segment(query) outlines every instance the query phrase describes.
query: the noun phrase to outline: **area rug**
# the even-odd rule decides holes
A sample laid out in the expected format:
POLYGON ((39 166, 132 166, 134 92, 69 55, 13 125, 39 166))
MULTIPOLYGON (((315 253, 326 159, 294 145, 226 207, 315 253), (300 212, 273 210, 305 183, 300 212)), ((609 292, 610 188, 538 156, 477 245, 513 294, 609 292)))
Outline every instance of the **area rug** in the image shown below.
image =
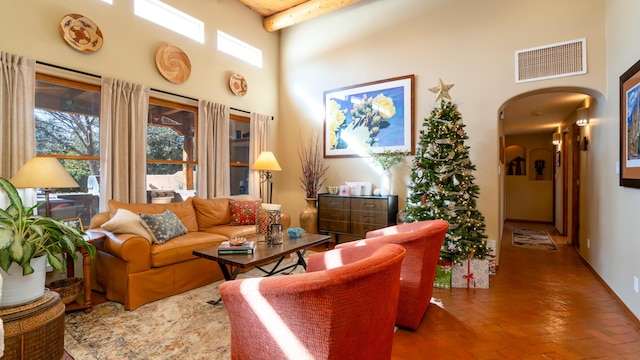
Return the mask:
POLYGON ((543 230, 537 230, 517 228, 513 228, 512 231, 513 235, 512 242, 513 246, 541 250, 557 250, 557 246, 549 234, 543 230))
MULTIPOLYGON (((65 349, 75 360, 123 359, 132 360, 193 359, 230 359, 230 334, 227 313, 222 303, 212 306, 206 301, 219 299, 218 285, 220 281, 215 283, 144 305, 133 311, 125 311, 122 304, 110 301, 94 306, 91 313, 76 312, 65 315, 65 349)), ((240 274, 238 278, 262 276, 258 269, 254 269, 246 273, 240 274)), ((291 264, 298 260, 295 256, 284 260, 291 264)), ((299 266, 292 273, 304 272, 303 267, 299 266)))

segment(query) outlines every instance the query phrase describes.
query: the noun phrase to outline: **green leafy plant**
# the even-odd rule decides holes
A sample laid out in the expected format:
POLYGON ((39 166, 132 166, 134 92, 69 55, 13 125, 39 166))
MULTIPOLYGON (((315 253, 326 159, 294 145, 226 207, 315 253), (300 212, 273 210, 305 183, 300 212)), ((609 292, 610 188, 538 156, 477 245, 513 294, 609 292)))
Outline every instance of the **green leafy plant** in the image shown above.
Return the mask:
POLYGON ((58 220, 33 214, 37 205, 25 207, 15 187, 6 179, 0 177, 0 187, 7 195, 10 205, 5 209, 0 209, 0 267, 6 272, 14 261, 23 268, 23 275, 29 275, 34 271, 30 264, 30 260, 34 257, 46 254, 49 263, 54 269, 62 271, 66 268, 66 257, 63 253, 69 253, 74 260, 77 259, 76 248, 84 248, 92 258, 96 251, 94 246, 83 239, 84 232, 67 225, 58 220))
POLYGON ((385 171, 389 170, 390 168, 403 162, 406 156, 407 156, 411 153, 404 151, 392 151, 384 148, 383 152, 375 153, 370 150, 369 153, 375 163, 379 166, 385 171))

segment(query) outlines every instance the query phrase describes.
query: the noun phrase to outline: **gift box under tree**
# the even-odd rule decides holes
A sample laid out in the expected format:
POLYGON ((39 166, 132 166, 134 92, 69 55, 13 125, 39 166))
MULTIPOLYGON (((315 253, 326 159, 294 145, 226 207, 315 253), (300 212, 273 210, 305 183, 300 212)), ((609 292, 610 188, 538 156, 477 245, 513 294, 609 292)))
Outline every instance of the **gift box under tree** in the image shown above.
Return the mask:
POLYGON ((434 282, 434 288, 443 288, 447 289, 451 288, 452 272, 452 267, 450 261, 444 261, 440 260, 436 267, 436 276, 434 282))
POLYGON ((467 259, 462 261, 462 264, 453 264, 452 268, 451 287, 454 288, 474 288, 489 289, 489 259, 467 259))

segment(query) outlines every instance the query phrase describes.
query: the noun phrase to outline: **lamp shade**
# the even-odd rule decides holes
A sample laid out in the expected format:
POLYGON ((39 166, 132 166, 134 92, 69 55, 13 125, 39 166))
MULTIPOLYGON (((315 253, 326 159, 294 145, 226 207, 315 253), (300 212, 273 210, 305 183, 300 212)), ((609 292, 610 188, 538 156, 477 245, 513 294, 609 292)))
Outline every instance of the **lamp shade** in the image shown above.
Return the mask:
POLYGON ((269 151, 262 151, 256 160, 252 168, 253 170, 274 171, 281 171, 281 168, 273 153, 269 151))
POLYGON ((554 133, 553 136, 552 141, 553 145, 559 145, 560 143, 562 134, 560 133, 554 133))
POLYGON ((47 189, 54 188, 72 188, 79 187, 78 183, 74 180, 71 176, 56 158, 48 157, 34 157, 27 162, 10 181, 16 188, 43 188, 47 189))

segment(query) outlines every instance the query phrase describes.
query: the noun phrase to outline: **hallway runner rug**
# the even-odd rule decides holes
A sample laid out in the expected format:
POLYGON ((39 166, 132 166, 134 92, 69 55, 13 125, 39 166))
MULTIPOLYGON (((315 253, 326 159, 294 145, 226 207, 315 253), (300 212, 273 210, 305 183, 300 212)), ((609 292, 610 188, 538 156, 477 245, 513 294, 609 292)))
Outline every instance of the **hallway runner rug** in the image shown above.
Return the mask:
POLYGON ((516 228, 512 228, 512 242, 513 246, 532 249, 543 250, 557 250, 557 246, 549 234, 543 230, 539 230, 516 228))

